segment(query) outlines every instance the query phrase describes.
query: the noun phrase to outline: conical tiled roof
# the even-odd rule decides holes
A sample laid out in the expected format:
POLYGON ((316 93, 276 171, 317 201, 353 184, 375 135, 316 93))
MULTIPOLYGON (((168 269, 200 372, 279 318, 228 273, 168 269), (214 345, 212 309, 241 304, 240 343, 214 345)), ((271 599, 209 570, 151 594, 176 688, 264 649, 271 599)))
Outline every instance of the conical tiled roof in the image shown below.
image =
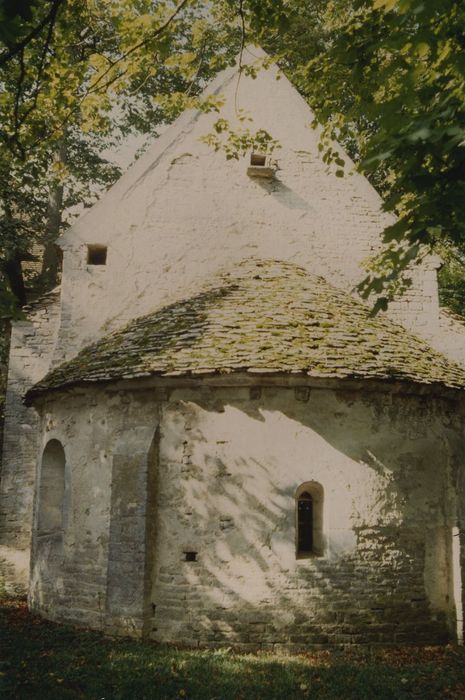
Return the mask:
POLYGON ((77 384, 152 376, 183 376, 203 374, 256 373, 301 373, 317 378, 397 380, 427 385, 436 384, 452 388, 465 388, 465 369, 451 362, 400 326, 382 317, 370 317, 370 310, 345 292, 293 264, 280 261, 243 261, 234 271, 220 275, 212 285, 202 293, 140 318, 83 350, 72 360, 54 369, 28 393, 28 398, 50 390, 77 384))

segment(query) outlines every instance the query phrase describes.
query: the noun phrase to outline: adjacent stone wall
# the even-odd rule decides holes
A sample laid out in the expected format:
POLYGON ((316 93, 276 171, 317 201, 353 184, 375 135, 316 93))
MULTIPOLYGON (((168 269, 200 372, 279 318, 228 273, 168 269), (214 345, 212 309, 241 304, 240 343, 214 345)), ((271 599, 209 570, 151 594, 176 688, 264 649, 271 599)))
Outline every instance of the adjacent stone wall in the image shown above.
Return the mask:
POLYGON ((27 321, 14 322, 12 329, 5 411, 3 458, 0 485, 0 572, 8 584, 25 591, 29 572, 29 554, 32 520, 32 508, 39 437, 37 415, 34 409, 25 407, 23 403, 24 393, 46 373, 50 366, 57 338, 60 309, 59 290, 46 295, 26 311, 28 315, 27 321))
POLYGON ((71 475, 71 511, 63 542, 63 567, 53 580, 45 575, 48 554, 34 554, 31 607, 54 619, 87 624, 113 632, 148 635, 156 640, 207 646, 236 645, 243 648, 296 649, 312 646, 360 643, 436 643, 455 638, 455 587, 452 563, 452 529, 457 525, 456 480, 463 471, 464 441, 456 405, 427 397, 283 387, 201 387, 197 389, 148 389, 144 392, 97 390, 50 399, 43 410, 45 438, 62 441, 71 475), (299 484, 316 480, 323 488, 324 555, 295 559, 295 494, 299 484))
MULTIPOLYGON (((411 281, 411 286, 406 289, 403 294, 389 304, 387 314, 391 319, 396 321, 415 334, 424 339, 435 347, 434 340, 441 336, 440 317, 437 272, 441 262, 437 256, 429 256, 419 265, 413 265, 407 274, 411 281)), ((445 352, 445 353, 451 360, 456 358, 445 352)))
POLYGON ((442 308, 439 317, 439 328, 436 336, 431 339, 431 345, 444 354, 452 360, 461 364, 465 364, 465 319, 455 314, 450 310, 442 308))

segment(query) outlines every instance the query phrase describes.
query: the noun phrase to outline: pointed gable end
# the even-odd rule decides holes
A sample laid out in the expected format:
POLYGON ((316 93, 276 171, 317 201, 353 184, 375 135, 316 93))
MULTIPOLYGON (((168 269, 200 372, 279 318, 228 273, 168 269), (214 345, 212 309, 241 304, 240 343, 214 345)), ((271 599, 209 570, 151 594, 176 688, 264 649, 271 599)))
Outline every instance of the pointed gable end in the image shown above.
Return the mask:
MULTIPOLYGON (((61 358, 68 358, 91 340, 135 318, 190 296, 217 272, 246 258, 271 259, 295 262, 313 274, 322 275, 349 292, 362 275, 360 265, 379 245, 379 235, 390 219, 381 212, 380 199, 367 180, 355 173, 339 179, 322 161, 318 149, 319 134, 310 126, 314 116, 306 103, 276 66, 260 70, 255 79, 232 68, 219 76, 205 91, 223 96, 226 104, 220 113, 185 112, 123 176, 106 195, 67 232, 63 239, 64 255, 63 302, 66 309, 61 358), (232 128, 265 129, 281 146, 273 154, 274 177, 252 177, 250 170, 270 165, 251 164, 251 153, 235 161, 201 141, 212 131, 218 117, 226 119, 232 128), (88 265, 88 246, 107 247, 105 266, 88 265), (239 110, 253 121, 240 122, 239 110)), ((256 48, 248 52, 248 62, 260 61, 264 53, 256 48)), ((352 166, 343 153, 349 172, 352 166)))

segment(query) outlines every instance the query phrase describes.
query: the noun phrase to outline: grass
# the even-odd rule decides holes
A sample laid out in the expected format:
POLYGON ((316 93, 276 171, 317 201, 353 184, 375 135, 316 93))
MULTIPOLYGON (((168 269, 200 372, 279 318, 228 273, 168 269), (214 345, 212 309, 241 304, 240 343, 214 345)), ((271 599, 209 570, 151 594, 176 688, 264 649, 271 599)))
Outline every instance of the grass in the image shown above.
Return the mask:
POLYGON ((346 652, 317 652, 292 656, 274 656, 270 654, 245 655, 226 650, 184 650, 164 645, 118 638, 109 638, 95 632, 80 630, 47 622, 28 612, 24 599, 6 597, 0 600, 0 697, 5 700, 29 700, 81 698, 92 700, 199 699, 218 700, 237 699, 284 700, 298 698, 352 700, 465 699, 465 652, 463 648, 443 647, 414 648, 408 647, 373 651, 365 650, 346 652))

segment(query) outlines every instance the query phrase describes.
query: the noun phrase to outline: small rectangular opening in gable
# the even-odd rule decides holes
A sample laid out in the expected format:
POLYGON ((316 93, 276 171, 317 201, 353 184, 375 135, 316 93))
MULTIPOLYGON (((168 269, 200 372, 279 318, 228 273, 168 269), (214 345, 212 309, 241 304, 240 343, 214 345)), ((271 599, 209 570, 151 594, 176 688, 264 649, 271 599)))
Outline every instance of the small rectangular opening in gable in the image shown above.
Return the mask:
POLYGON ((87 265, 106 265, 107 257, 107 247, 100 245, 87 245, 87 265))
POLYGON ((193 562, 197 561, 197 552, 191 551, 187 551, 185 552, 184 553, 186 562, 193 562))
POLYGON ((261 153, 252 153, 251 156, 250 160, 250 164, 253 166, 265 166, 266 162, 266 155, 261 153))

